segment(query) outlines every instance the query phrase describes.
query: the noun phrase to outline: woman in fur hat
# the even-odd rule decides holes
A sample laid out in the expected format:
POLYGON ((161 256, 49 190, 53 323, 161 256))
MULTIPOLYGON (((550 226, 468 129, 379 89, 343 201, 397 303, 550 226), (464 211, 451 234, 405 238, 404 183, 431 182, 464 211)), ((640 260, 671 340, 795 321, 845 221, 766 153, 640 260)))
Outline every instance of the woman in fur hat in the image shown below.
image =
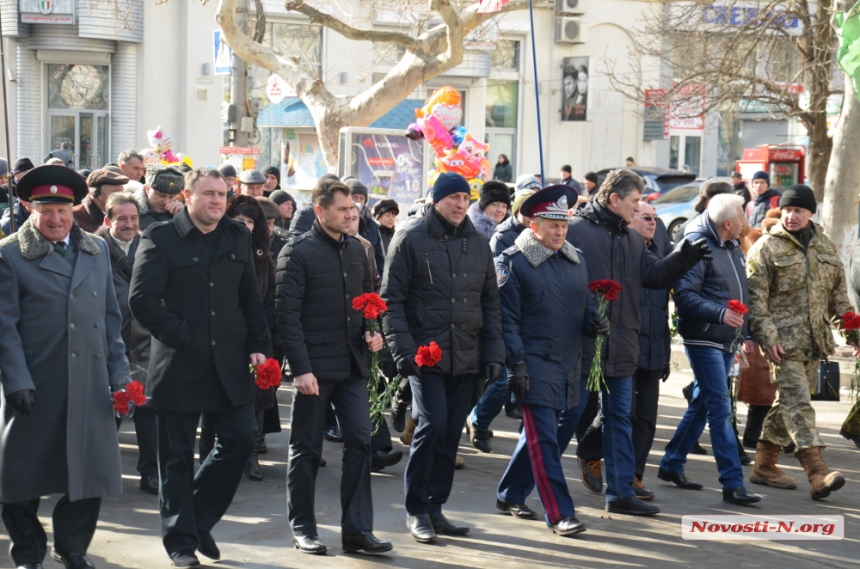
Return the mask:
POLYGON ((490 240, 495 230, 497 225, 506 219, 511 206, 511 198, 510 191, 505 183, 493 180, 486 182, 480 190, 480 198, 469 207, 468 215, 478 231, 490 240))

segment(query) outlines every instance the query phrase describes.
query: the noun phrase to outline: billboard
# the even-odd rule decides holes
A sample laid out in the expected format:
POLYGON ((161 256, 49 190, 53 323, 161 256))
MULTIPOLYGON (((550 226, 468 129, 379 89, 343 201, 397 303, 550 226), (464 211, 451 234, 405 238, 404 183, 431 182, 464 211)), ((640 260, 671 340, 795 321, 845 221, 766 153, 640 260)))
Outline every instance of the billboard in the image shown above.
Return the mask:
POLYGON ((589 119, 589 89, 590 57, 567 57, 562 60, 563 73, 562 82, 562 121, 585 121, 589 119))

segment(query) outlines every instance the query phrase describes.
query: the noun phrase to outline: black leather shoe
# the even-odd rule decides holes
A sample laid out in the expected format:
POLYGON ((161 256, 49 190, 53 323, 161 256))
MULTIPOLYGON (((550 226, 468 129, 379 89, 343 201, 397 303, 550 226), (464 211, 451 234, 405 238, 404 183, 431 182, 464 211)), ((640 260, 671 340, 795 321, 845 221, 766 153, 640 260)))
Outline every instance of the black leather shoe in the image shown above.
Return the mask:
POLYGON ((433 528, 437 534, 457 536, 469 534, 470 528, 466 526, 458 526, 449 521, 441 512, 428 514, 433 528))
POLYGON ((492 452, 492 445, 490 439, 490 434, 488 430, 479 429, 478 430, 469 418, 466 423, 466 427, 469 439, 475 448, 484 453, 488 453, 492 452))
POLYGON ((264 477, 256 454, 253 454, 249 460, 246 466, 245 473, 250 480, 261 481, 265 478, 264 477))
POLYGON ((682 390, 682 394, 687 402, 690 403, 692 399, 694 388, 694 381, 685 386, 682 390))
POLYGON ((321 543, 317 535, 309 535, 305 536, 301 535, 293 535, 292 542, 294 547, 304 553, 315 555, 326 555, 327 551, 326 546, 321 543))
POLYGON ((43 569, 43 565, 40 563, 28 563, 26 564, 19 565, 15 568, 17 569, 43 569))
POLYGON ((406 419, 406 415, 408 407, 408 403, 399 403, 392 400, 392 408, 391 412, 392 418, 392 426, 395 431, 402 433, 405 429, 406 419))
POLYGON ((658 507, 646 504, 634 496, 617 501, 611 502, 607 502, 605 508, 607 512, 613 513, 633 515, 654 515, 660 513, 660 508, 658 507))
POLYGON ((601 494, 603 490, 603 481, 600 460, 589 461, 585 461, 581 458, 577 457, 580 469, 582 482, 590 491, 601 494))
POLYGON ((51 556, 54 560, 64 565, 68 569, 94 569, 94 566, 91 561, 87 558, 85 554, 74 552, 61 553, 52 548, 51 556))
POLYGON ((647 489, 638 477, 635 477, 634 480, 633 487, 636 497, 642 500, 652 500, 655 496, 654 492, 647 489))
POLYGON ((702 484, 696 483, 689 480, 683 472, 679 473, 673 473, 658 469, 658 479, 673 483, 680 488, 692 490, 700 490, 703 488, 702 484))
POLYGON ((392 550, 392 543, 378 540, 370 531, 365 531, 342 536, 342 543, 344 552, 349 553, 353 553, 361 550, 373 554, 387 552, 392 550))
POLYGON ((327 464, 326 460, 324 458, 320 458, 319 465, 319 467, 325 467, 327 464))
POLYGON ((585 525, 575 517, 571 516, 561 520, 557 523, 550 526, 551 530, 555 533, 563 537, 567 537, 586 531, 585 525))
POLYGON ((221 555, 218 547, 210 532, 202 531, 198 533, 198 544, 197 551, 206 557, 213 560, 219 560, 221 555))
POLYGON ((517 504, 505 502, 497 499, 496 506, 498 510, 518 518, 528 520, 537 520, 537 513, 525 504, 523 503, 517 504))
POLYGON ((726 502, 738 505, 749 505, 760 501, 761 497, 748 491, 743 485, 732 489, 723 489, 723 501, 726 502))
POLYGON ((411 515, 407 514, 407 525, 413 538, 420 543, 430 544, 436 541, 437 536, 428 514, 423 514, 411 515))
POLYGON ((388 466, 392 466, 400 462, 403 456, 403 452, 400 450, 394 450, 390 452, 380 450, 374 452, 372 455, 371 472, 377 472, 382 470, 388 466))
POLYGON ((324 438, 329 441, 338 443, 342 443, 344 440, 342 434, 337 426, 331 426, 324 429, 324 438))
POLYGON ((691 448, 690 454, 703 455, 708 455, 708 450, 701 446, 699 442, 695 442, 697 443, 691 448))
POLYGON ((743 453, 739 453, 739 460, 741 465, 743 466, 747 466, 752 464, 753 462, 752 458, 745 452, 741 452, 743 453))
POLYGON ((171 556, 172 562, 174 567, 182 568, 187 567, 196 567, 200 566, 200 563, 193 551, 181 551, 171 556))
POLYGON ((140 489, 151 494, 157 495, 159 492, 159 482, 157 477, 143 476, 140 481, 140 489))

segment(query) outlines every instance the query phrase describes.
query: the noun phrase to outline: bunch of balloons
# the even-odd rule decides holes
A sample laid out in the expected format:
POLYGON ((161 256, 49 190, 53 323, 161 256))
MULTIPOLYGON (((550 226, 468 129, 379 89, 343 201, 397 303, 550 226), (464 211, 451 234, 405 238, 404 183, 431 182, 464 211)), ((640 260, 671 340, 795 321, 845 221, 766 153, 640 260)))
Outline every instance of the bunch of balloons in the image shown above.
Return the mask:
POLYGON ((147 131, 147 137, 152 147, 141 151, 145 164, 157 164, 174 165, 185 164, 192 168, 194 162, 183 153, 178 153, 174 154, 172 150, 173 142, 171 136, 159 125, 156 129, 147 131))
POLYGON ((469 181, 473 195, 477 194, 484 181, 492 179, 492 166, 486 157, 489 146, 472 137, 460 123, 463 114, 460 93, 452 87, 446 86, 438 89, 426 100, 424 106, 415 110, 417 120, 407 128, 406 136, 413 140, 425 139, 435 151, 435 163, 436 169, 429 174, 429 185, 432 186, 440 172, 452 172, 460 174, 469 181))

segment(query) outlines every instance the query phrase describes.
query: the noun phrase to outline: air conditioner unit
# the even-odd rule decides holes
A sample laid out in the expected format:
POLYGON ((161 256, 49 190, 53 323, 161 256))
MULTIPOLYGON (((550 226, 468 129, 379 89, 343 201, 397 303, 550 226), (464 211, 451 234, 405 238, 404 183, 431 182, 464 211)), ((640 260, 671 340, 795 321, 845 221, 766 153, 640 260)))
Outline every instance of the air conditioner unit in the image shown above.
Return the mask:
POLYGON ((580 15, 585 13, 586 0, 557 0, 557 12, 562 15, 580 15))
POLYGON ((561 17, 556 19, 555 24, 555 43, 585 43, 587 34, 587 29, 586 24, 582 18, 572 17, 561 17))

